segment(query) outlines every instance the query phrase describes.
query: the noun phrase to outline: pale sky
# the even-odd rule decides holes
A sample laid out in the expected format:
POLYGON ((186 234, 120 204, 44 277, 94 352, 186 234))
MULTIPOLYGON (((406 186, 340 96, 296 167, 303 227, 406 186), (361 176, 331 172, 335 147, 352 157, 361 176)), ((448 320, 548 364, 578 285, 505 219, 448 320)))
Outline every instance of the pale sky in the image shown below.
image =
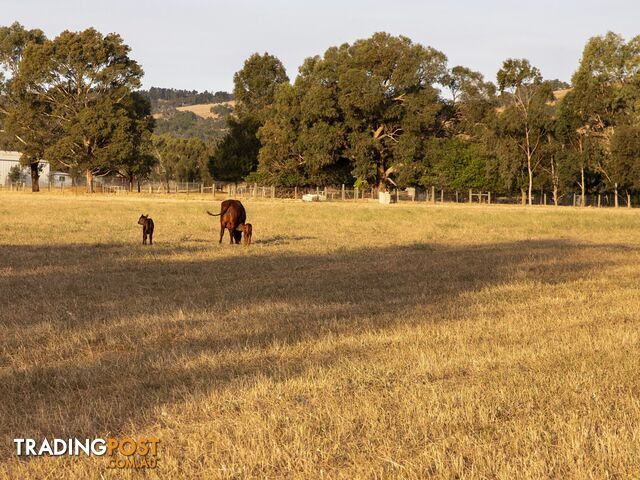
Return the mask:
POLYGON ((248 0, 228 1, 112 0, 108 1, 0 0, 0 24, 7 25, 16 20, 30 28, 40 27, 51 38, 66 29, 79 30, 92 26, 104 33, 118 32, 132 48, 132 57, 141 63, 145 72, 144 85, 215 91, 232 89, 232 76, 251 53, 268 51, 283 61, 290 77, 294 78, 304 58, 323 53, 328 47, 366 37, 377 31, 406 35, 414 41, 437 48, 447 55, 450 66, 461 64, 481 72, 493 82, 503 60, 510 57, 524 57, 540 68, 544 77, 569 81, 588 38, 612 30, 628 38, 640 34, 640 2, 636 0, 538 0, 534 2, 496 0, 479 1, 357 0, 292 1, 288 0, 248 0))

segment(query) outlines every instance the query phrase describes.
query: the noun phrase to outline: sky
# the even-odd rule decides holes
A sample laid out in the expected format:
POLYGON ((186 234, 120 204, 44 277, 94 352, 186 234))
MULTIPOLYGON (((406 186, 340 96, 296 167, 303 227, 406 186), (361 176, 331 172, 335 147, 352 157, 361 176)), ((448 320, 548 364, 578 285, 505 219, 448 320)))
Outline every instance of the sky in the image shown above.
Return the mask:
POLYGON ((141 64, 145 72, 143 87, 154 86, 213 91, 233 89, 233 73, 241 68, 244 60, 254 52, 268 52, 281 58, 292 81, 305 57, 321 54, 329 47, 367 37, 378 31, 407 36, 415 42, 434 47, 447 55, 450 66, 463 65, 483 73, 487 79, 495 81, 495 74, 505 58, 527 58, 540 69, 545 78, 569 81, 578 64, 584 44, 590 37, 614 31, 628 39, 640 33, 640 2, 636 0, 538 0, 534 2, 495 0, 478 1, 384 0, 263 1, 251 0, 223 1, 181 0, 112 0, 108 1, 0 0, 0 26, 17 21, 30 28, 41 28, 50 38, 67 29, 77 31, 91 26, 104 33, 117 32, 132 49, 131 56, 141 64))

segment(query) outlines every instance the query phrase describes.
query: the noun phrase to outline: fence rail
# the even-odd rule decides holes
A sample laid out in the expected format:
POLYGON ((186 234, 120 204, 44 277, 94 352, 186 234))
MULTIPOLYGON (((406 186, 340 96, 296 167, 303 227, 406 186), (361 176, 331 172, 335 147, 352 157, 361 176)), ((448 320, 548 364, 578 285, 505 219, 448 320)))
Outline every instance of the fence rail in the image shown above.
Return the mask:
MULTIPOLYGON (((223 198, 228 196, 259 199, 301 199, 304 194, 315 194, 325 201, 378 201, 378 189, 370 187, 364 188, 348 188, 344 185, 337 187, 288 187, 262 186, 255 184, 231 184, 218 182, 207 185, 203 183, 191 182, 144 182, 131 188, 127 184, 112 182, 96 182, 93 192, 120 195, 197 195, 223 198)), ((410 188, 403 190, 392 189, 390 193, 392 202, 426 202, 434 204, 449 203, 512 204, 526 204, 529 200, 523 195, 481 191, 475 190, 459 191, 431 188, 426 189, 410 188)), ((557 205, 565 206, 615 207, 615 194, 609 192, 585 194, 584 199, 579 192, 570 192, 558 196, 557 205)), ((65 194, 83 194, 86 190, 86 184, 68 185, 40 184, 40 190, 65 194)), ((624 192, 618 195, 618 204, 622 207, 640 207, 640 194, 624 192)), ((538 191, 532 195, 532 205, 554 205, 552 192, 538 191)), ((30 191, 30 185, 23 183, 0 185, 0 192, 23 192, 30 191)))

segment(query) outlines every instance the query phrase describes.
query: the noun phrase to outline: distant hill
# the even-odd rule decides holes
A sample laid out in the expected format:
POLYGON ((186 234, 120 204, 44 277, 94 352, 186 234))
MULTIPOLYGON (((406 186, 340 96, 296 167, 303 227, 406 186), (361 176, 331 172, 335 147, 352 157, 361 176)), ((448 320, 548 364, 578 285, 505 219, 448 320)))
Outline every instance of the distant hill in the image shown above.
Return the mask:
POLYGON ((179 111, 187 111, 192 112, 198 116, 204 118, 216 118, 225 117, 232 112, 235 106, 235 100, 231 100, 226 102, 197 104, 194 105, 182 106, 175 108, 179 111))
POLYGON ((148 90, 141 90, 140 93, 150 100, 153 115, 156 120, 156 134, 167 134, 178 137, 196 137, 205 140, 217 140, 223 137, 226 132, 228 115, 232 114, 235 104, 232 94, 220 91, 213 93, 206 91, 186 90, 167 88, 152 87, 148 90))

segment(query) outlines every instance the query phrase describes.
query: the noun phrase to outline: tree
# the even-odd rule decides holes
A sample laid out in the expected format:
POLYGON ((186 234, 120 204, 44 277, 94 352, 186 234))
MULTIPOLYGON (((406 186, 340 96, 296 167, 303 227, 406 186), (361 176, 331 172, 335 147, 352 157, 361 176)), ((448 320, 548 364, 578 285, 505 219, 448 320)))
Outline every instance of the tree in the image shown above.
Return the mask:
POLYGON ((581 135, 597 142, 600 152, 594 163, 594 169, 603 175, 607 182, 614 190, 615 206, 618 207, 618 189, 625 181, 625 171, 618 168, 619 164, 612 154, 612 142, 617 125, 638 124, 638 113, 640 93, 638 87, 640 60, 640 36, 635 37, 626 43, 620 35, 610 32, 604 36, 591 38, 586 44, 578 69, 573 76, 574 111, 579 119, 581 135))
POLYGON ((109 151, 118 148, 112 143, 121 138, 121 124, 128 115, 126 104, 132 89, 139 87, 143 72, 140 66, 128 56, 130 49, 118 34, 103 35, 92 28, 79 32, 64 31, 55 39, 39 44, 30 44, 25 50, 16 81, 19 86, 35 94, 51 111, 47 114, 61 133, 45 151, 44 156, 53 165, 59 165, 75 171, 85 170, 88 191, 93 192, 93 176, 111 171, 109 151))
POLYGON ((611 159, 609 167, 611 174, 619 181, 618 187, 627 189, 627 206, 630 206, 630 200, 629 189, 640 187, 640 127, 633 125, 622 125, 617 127, 611 141, 611 159))
POLYGON ((455 66, 446 74, 444 82, 451 94, 451 105, 452 109, 450 117, 445 120, 445 125, 451 135, 463 135, 469 138, 473 137, 480 138, 486 134, 497 107, 496 88, 493 83, 485 81, 483 76, 479 73, 462 66, 455 66))
POLYGON ((534 67, 525 59, 509 59, 504 62, 502 67, 497 74, 498 85, 501 93, 507 94, 507 105, 499 116, 498 124, 498 132, 501 137, 511 144, 513 150, 517 149, 520 153, 519 157, 523 158, 527 174, 528 204, 532 206, 534 173, 542 159, 542 146, 547 134, 551 117, 551 108, 549 104, 553 99, 553 92, 550 84, 542 81, 542 77, 538 69, 534 67))
POLYGON ((255 170, 258 164, 258 156, 261 145, 258 136, 259 129, 271 115, 272 105, 275 100, 278 89, 289 82, 284 66, 278 58, 267 53, 262 55, 255 53, 245 61, 242 69, 234 74, 234 97, 237 101, 235 114, 227 116, 228 132, 220 143, 210 163, 210 171, 216 179, 237 182, 255 170))
POLYGON ((208 169, 209 153, 207 146, 202 140, 195 138, 186 139, 182 138, 176 138, 166 135, 153 135, 151 150, 153 155, 157 162, 155 168, 157 177, 161 178, 169 191, 170 180, 185 182, 202 182, 211 180, 208 169))
POLYGON ((557 109, 554 135, 561 146, 561 150, 558 154, 561 170, 562 166, 568 183, 574 182, 581 190, 580 205, 585 206, 587 186, 599 152, 594 140, 580 115, 579 109, 577 105, 578 100, 575 90, 571 90, 559 103, 557 109))
POLYGON ((442 107, 435 85, 443 81, 446 71, 444 54, 432 48, 413 43, 407 37, 395 37, 385 33, 376 33, 371 38, 328 49, 323 56, 310 58, 305 61, 292 89, 284 91, 276 103, 275 110, 261 131, 260 136, 264 146, 260 153, 260 171, 268 172, 274 170, 294 172, 302 168, 311 176, 316 176, 347 163, 351 165, 351 174, 358 181, 374 184, 382 191, 386 190, 387 184, 395 182, 392 177, 401 169, 408 168, 423 155, 425 137, 436 134, 438 114, 442 107))
POLYGON ((17 85, 14 79, 18 73, 26 48, 32 44, 43 44, 46 40, 44 33, 38 29, 28 30, 16 21, 10 27, 0 27, 0 67, 9 75, 5 80, 0 73, 0 121, 4 135, 4 147, 22 151, 21 163, 30 169, 33 193, 39 191, 40 162, 44 156, 44 151, 51 142, 55 131, 48 120, 48 110, 46 105, 29 92, 17 85))
POLYGON ((428 143, 425 156, 422 165, 422 172, 419 183, 426 188, 433 186, 443 189, 445 188, 462 191, 472 189, 490 191, 498 189, 498 181, 494 158, 482 144, 463 139, 458 137, 452 138, 432 138, 428 143))
POLYGON ((239 118, 251 117, 261 125, 266 121, 270 107, 274 102, 279 86, 289 82, 284 66, 278 58, 267 53, 262 54, 254 53, 244 63, 243 68, 234 74, 234 89, 233 94, 236 101, 236 113, 239 118))
POLYGON ((12 166, 9 170, 7 177, 7 181, 11 184, 22 183, 25 181, 25 175, 21 166, 16 164, 12 166))
POLYGON ((217 146, 214 153, 210 159, 209 170, 216 180, 239 182, 252 172, 256 170, 258 154, 260 149, 260 142, 256 135, 259 125, 252 117, 245 117, 240 119, 232 117, 228 119, 229 132, 217 146))
POLYGON ((122 103, 124 107, 122 114, 118 116, 119 121, 113 133, 113 140, 109 148, 104 150, 118 174, 128 180, 131 192, 135 181, 140 192, 140 181, 149 176, 156 161, 151 150, 151 135, 155 121, 151 115, 150 101, 138 93, 133 92, 122 103))

